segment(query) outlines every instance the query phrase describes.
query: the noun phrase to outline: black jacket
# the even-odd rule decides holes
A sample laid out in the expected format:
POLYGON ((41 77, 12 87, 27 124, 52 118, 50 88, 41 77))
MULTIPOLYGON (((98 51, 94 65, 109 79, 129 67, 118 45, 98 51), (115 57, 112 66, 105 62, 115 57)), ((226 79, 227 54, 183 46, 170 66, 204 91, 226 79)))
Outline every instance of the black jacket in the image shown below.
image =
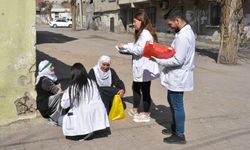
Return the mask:
POLYGON ((40 112, 43 117, 48 118, 50 114, 49 110, 50 110, 48 106, 49 97, 56 94, 58 92, 59 88, 56 86, 57 82, 55 82, 50 79, 46 77, 41 77, 39 82, 38 83, 35 88, 37 93, 37 97, 36 100, 37 104, 37 108, 40 112))

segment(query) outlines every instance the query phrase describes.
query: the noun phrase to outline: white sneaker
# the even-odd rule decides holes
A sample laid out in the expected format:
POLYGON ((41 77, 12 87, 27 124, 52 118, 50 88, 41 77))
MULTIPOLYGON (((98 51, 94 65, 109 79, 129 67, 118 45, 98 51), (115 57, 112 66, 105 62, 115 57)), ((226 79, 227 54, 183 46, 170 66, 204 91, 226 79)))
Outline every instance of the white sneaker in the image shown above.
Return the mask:
POLYGON ((140 115, 137 113, 139 112, 134 111, 133 109, 129 109, 128 114, 132 117, 140 115))
POLYGON ((57 122, 56 122, 50 118, 48 120, 48 125, 53 126, 58 126, 57 122))
POLYGON ((133 119, 137 119, 138 118, 142 115, 145 115, 143 113, 139 113, 135 115, 134 114, 133 119))
POLYGON ((133 121, 138 123, 141 122, 150 122, 150 117, 151 116, 147 115, 140 113, 139 115, 134 117, 133 120, 133 121))

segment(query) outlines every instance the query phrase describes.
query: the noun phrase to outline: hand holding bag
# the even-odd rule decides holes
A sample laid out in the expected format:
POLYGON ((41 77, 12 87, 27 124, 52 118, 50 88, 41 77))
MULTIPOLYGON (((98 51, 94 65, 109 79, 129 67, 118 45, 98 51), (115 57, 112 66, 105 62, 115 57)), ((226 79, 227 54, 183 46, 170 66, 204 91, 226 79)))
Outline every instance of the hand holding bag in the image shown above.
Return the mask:
POLYGON ((160 59, 165 59, 173 57, 173 56, 175 53, 175 49, 171 47, 159 44, 160 43, 153 42, 155 43, 150 43, 148 40, 145 45, 144 51, 143 52, 143 56, 146 57, 151 58, 149 57, 153 56, 160 59))
POLYGON ((125 112, 121 98, 119 95, 115 95, 113 101, 111 109, 109 115, 109 119, 113 121, 114 120, 122 119, 125 118, 125 112))

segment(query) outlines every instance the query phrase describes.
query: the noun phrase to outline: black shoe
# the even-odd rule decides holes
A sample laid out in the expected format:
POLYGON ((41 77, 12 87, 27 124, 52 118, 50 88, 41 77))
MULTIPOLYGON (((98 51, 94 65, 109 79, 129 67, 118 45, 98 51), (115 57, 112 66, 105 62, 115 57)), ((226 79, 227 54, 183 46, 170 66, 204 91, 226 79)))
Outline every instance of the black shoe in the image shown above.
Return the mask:
POLYGON ((169 137, 165 138, 164 138, 163 142, 165 143, 172 144, 186 144, 186 141, 185 136, 182 137, 174 134, 169 137))
POLYGON ((177 134, 171 129, 167 128, 162 130, 162 134, 166 135, 177 134))

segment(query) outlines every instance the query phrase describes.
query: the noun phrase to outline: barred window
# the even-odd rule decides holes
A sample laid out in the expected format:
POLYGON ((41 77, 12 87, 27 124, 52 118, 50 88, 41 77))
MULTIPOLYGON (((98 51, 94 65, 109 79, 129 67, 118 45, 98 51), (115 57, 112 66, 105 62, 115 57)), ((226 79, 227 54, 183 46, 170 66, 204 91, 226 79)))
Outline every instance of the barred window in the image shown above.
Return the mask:
POLYGON ((217 2, 213 1, 209 1, 208 14, 208 25, 213 26, 219 26, 220 24, 221 8, 220 4, 217 2))

